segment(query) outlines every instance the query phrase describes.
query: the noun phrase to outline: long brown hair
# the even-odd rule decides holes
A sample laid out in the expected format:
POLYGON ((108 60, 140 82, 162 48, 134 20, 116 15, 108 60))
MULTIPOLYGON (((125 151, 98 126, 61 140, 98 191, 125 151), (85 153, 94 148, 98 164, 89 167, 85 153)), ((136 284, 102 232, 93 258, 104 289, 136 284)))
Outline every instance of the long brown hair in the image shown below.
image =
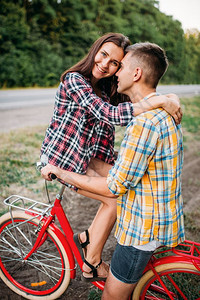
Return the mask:
MULTIPOLYGON (((73 66, 65 71, 61 76, 61 81, 64 82, 65 77, 67 73, 72 72, 77 72, 88 78, 91 78, 93 66, 94 66, 94 60, 97 53, 104 43, 111 42, 123 49, 125 55, 126 51, 126 47, 130 45, 130 41, 127 37, 122 34, 118 33, 107 33, 95 41, 91 47, 88 53, 83 59, 73 66)), ((128 101, 129 99, 125 96, 121 95, 117 93, 117 79, 115 75, 112 76, 104 79, 99 80, 99 87, 104 89, 107 94, 110 98, 110 103, 114 105, 116 105, 121 102, 128 101)))

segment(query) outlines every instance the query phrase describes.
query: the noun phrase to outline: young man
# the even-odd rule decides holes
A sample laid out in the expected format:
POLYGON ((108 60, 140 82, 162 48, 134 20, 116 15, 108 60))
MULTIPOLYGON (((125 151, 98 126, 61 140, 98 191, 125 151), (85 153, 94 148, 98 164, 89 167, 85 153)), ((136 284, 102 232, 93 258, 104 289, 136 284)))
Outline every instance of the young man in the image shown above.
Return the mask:
MULTIPOLYGON (((181 192, 181 175, 183 159, 182 136, 180 125, 176 126, 174 120, 165 110, 158 108, 142 114, 133 119, 127 127, 117 160, 109 173, 108 177, 93 177, 67 172, 49 165, 42 170, 43 177, 49 179, 49 173, 54 173, 60 178, 76 186, 80 189, 88 191, 92 193, 109 197, 117 197, 117 225, 115 234, 118 242, 112 258, 110 270, 102 297, 103 300, 127 300, 141 276, 154 250, 161 245, 174 247, 184 240, 183 207, 181 192)), ((139 43, 128 47, 128 52, 121 62, 121 67, 117 74, 118 80, 118 92, 128 95, 132 101, 137 102, 143 97, 148 101, 156 92, 156 87, 160 79, 166 71, 168 64, 165 52, 157 45, 149 43, 139 43)))

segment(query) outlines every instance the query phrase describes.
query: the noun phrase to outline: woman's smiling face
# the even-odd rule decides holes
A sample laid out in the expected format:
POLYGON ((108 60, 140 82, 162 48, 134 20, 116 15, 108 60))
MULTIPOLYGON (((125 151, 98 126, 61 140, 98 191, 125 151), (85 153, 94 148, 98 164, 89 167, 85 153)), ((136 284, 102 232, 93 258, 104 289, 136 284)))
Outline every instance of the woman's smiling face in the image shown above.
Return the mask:
POLYGON ((92 70, 92 74, 95 79, 100 80, 100 79, 113 76, 117 71, 119 69, 120 63, 120 62, 124 56, 124 53, 122 48, 117 46, 112 42, 107 42, 106 44, 105 42, 97 53, 94 60, 94 66, 92 70))

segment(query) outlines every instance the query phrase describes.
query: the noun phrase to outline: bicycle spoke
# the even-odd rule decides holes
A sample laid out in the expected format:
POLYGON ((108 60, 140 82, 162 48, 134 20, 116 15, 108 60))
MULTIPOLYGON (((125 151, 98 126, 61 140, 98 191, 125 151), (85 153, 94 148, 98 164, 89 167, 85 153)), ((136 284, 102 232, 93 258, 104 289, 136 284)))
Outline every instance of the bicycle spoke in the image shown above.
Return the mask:
POLYGON ((15 225, 16 226, 10 225, 2 232, 1 237, 1 244, 0 249, 1 253, 1 257, 4 264, 9 264, 9 266, 13 262, 14 264, 10 270, 12 273, 10 274, 17 275, 17 271, 21 272, 21 270, 30 269, 30 273, 33 268, 41 274, 42 274, 51 281, 54 285, 59 281, 60 275, 63 270, 61 261, 59 256, 55 255, 54 252, 57 252, 55 245, 50 242, 45 241, 46 245, 47 246, 43 247, 44 244, 37 250, 32 255, 26 262, 21 259, 21 252, 24 257, 29 253, 34 243, 33 237, 36 241, 37 236, 27 223, 23 223, 18 226, 16 222, 15 225), (18 251, 20 246, 21 251, 22 252, 18 251), (25 234, 28 233, 28 235, 25 234))
POLYGON ((39 221, 35 219, 23 212, 14 211, 11 219, 9 212, 0 218, 0 262, 1 266, 0 275, 3 280, 11 289, 25 298, 32 299, 40 298, 41 299, 57 299, 69 285, 70 279, 70 272, 69 261, 62 242, 63 236, 57 236, 57 229, 52 230, 48 228, 45 233, 38 246, 32 254, 27 260, 22 259, 32 250, 38 236, 37 230, 39 221))
POLYGON ((2 257, 1 255, 1 258, 4 258, 4 260, 1 259, 3 263, 8 262, 16 261, 17 262, 22 262, 22 260, 18 258, 12 258, 4 256, 2 257))
MULTIPOLYGON (((40 266, 36 266, 36 264, 32 264, 30 261, 29 265, 34 267, 35 269, 40 271, 41 273, 45 274, 48 278, 52 280, 53 279, 54 279, 54 283, 58 281, 58 279, 49 274, 46 270, 44 265, 43 265, 39 267, 40 266), (43 268, 41 269, 40 267, 41 267, 43 268)), ((49 270, 51 271, 50 267, 49 270)), ((58 276, 60 275, 58 274, 57 274, 58 276)), ((53 273, 52 271, 51 274, 53 273)))
MULTIPOLYGON (((38 259, 34 254, 33 259, 31 256, 30 259, 29 258, 28 263, 30 263, 34 265, 42 265, 40 266, 45 267, 49 269, 50 270, 54 270, 52 269, 56 270, 56 269, 61 271, 63 270, 61 262, 60 265, 59 263, 60 267, 56 267, 49 264, 46 264, 45 261, 46 261, 45 259, 43 260, 38 260, 38 259)), ((51 261, 48 260, 50 263, 51 261)))
POLYGON ((147 296, 144 298, 148 299, 152 299, 165 300, 164 298, 160 298, 159 296, 159 298, 152 292, 150 291, 152 290, 148 290, 148 295, 152 295, 151 296, 147 296))
POLYGON ((0 241, 2 241, 8 246, 12 249, 13 249, 13 250, 17 255, 21 257, 21 254, 19 250, 17 250, 19 249, 15 247, 4 238, 0 241))
POLYGON ((173 285, 178 292, 183 298, 185 300, 187 300, 187 298, 183 293, 176 283, 174 281, 171 276, 167 275, 166 275, 168 279, 173 285))
MULTIPOLYGON (((170 274, 168 274, 161 276, 162 281, 173 299, 182 300, 186 300, 190 299, 191 300, 195 299, 195 300, 199 299, 200 285, 200 274, 194 275, 196 274, 188 273, 183 271, 181 272, 177 272, 170 274), (188 283, 188 281, 193 282, 193 284, 188 283)), ((166 292, 158 280, 155 280, 152 285, 149 286, 148 290, 145 295, 145 299, 152 299, 167 300, 170 298, 169 297, 166 293, 166 292)))

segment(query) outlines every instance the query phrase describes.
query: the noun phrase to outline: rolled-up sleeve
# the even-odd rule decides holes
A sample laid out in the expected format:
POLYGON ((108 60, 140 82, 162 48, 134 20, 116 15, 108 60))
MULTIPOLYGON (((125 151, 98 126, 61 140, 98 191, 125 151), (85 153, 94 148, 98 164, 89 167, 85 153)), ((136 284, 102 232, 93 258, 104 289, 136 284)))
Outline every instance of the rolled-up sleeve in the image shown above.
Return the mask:
POLYGON ((148 119, 141 117, 136 117, 127 127, 124 138, 121 145, 117 161, 116 160, 115 164, 109 172, 107 180, 108 187, 113 194, 117 195, 121 195, 126 194, 128 189, 132 189, 136 186, 143 176, 152 157, 155 151, 158 138, 158 131, 154 124, 148 119))

